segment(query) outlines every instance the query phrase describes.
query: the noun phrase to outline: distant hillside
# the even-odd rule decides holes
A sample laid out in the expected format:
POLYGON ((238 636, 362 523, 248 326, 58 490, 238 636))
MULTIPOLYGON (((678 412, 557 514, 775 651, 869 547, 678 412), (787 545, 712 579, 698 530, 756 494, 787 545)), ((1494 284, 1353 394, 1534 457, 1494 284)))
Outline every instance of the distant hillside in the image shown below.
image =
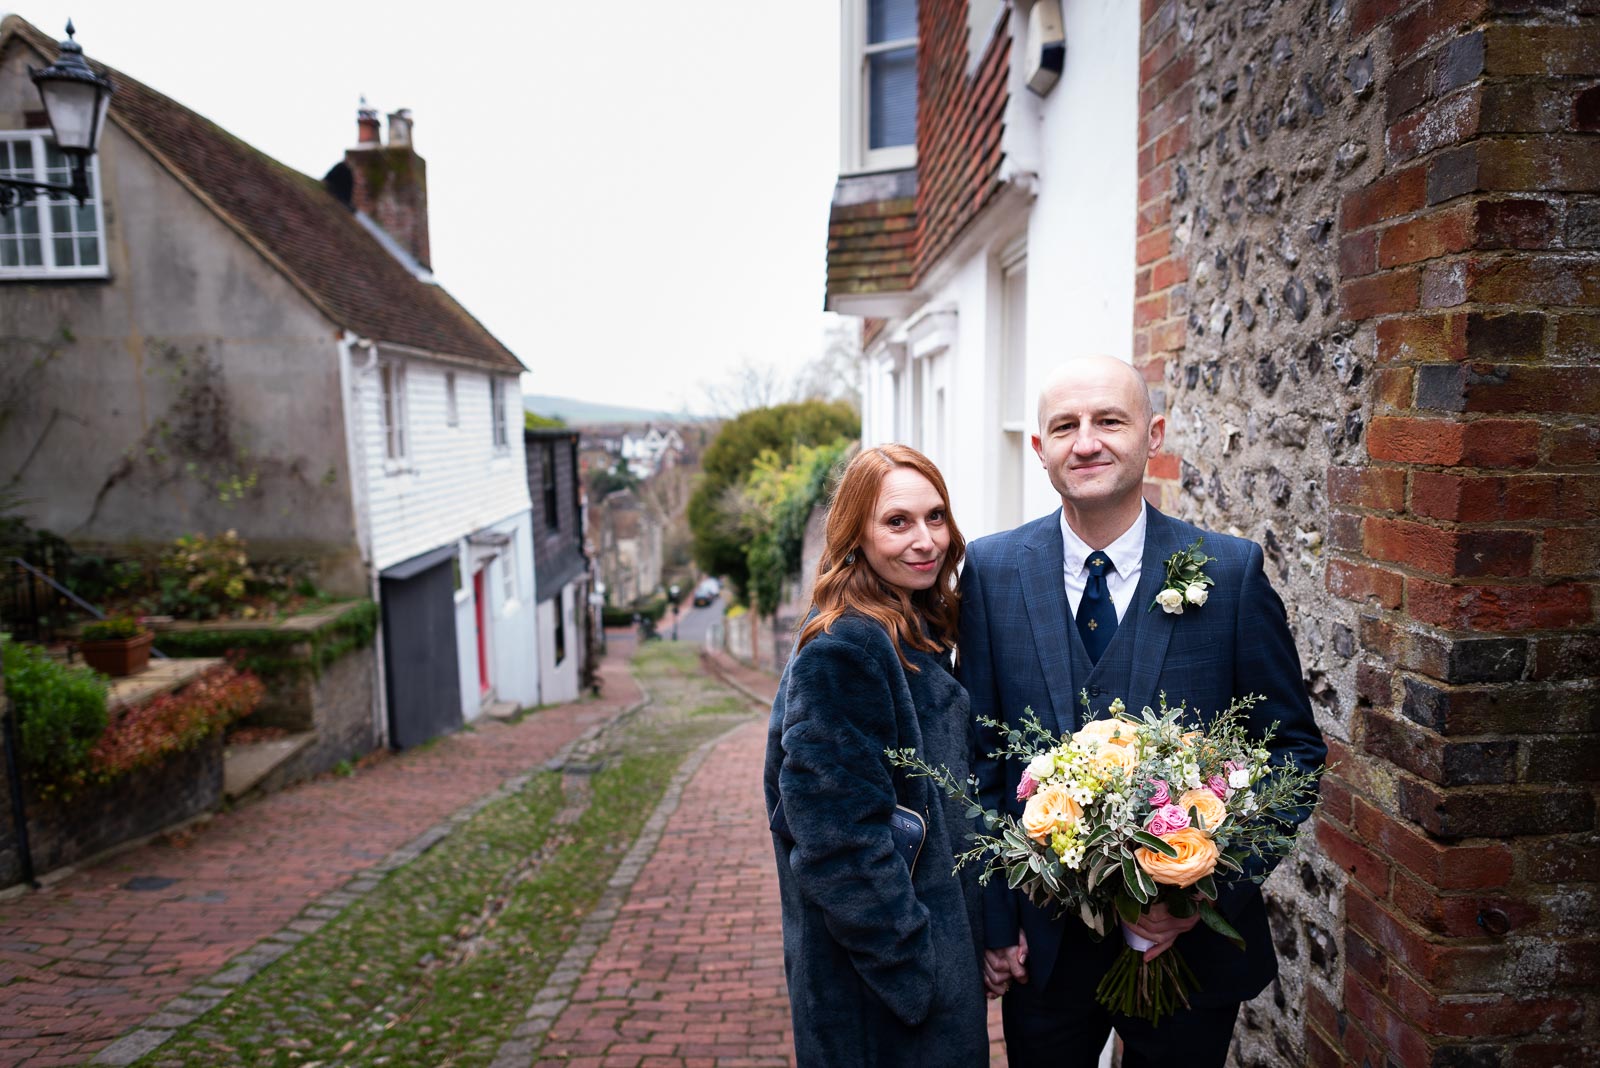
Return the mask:
POLYGON ((603 424, 661 422, 691 422, 696 418, 687 414, 603 404, 547 395, 524 395, 524 408, 542 415, 560 418, 573 427, 603 424))

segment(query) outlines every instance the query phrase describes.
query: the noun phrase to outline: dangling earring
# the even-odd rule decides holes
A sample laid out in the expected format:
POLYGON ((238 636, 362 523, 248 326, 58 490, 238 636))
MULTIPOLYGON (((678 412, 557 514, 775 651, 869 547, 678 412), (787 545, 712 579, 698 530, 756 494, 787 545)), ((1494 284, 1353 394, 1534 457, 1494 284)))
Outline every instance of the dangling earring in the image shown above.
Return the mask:
POLYGON ((853 550, 846 554, 843 562, 845 566, 853 565, 856 558, 853 550))

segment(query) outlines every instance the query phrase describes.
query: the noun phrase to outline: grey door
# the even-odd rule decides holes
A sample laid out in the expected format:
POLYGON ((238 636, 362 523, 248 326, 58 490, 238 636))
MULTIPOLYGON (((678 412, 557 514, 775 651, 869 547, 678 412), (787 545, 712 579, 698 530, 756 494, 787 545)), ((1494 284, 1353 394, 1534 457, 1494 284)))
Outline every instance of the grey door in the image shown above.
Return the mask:
POLYGON ((453 563, 457 551, 452 546, 412 559, 383 572, 381 579, 386 685, 390 742, 397 750, 410 747, 457 729, 462 723, 455 617, 453 563))

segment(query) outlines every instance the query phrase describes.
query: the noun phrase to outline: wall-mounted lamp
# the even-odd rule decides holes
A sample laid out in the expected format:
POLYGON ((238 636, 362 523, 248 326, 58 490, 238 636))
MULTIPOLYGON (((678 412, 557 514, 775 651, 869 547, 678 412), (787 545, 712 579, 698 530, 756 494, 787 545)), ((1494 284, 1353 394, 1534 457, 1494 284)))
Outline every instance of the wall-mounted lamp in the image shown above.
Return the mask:
POLYGON ((84 59, 82 49, 74 40, 75 29, 70 20, 66 28, 68 39, 61 42, 58 60, 41 70, 30 69, 30 74, 41 96, 56 147, 70 160, 71 182, 67 184, 37 182, 0 177, 0 215, 28 199, 47 193, 68 193, 82 203, 90 194, 87 172, 88 160, 96 152, 113 89, 109 78, 95 73, 84 59))

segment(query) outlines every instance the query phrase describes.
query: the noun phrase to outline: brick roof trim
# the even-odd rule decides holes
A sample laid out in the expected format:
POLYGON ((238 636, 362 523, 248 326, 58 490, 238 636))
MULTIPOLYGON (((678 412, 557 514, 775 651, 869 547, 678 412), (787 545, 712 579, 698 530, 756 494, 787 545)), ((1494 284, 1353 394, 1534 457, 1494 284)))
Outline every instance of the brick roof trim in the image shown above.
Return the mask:
MULTIPOLYGON (((378 342, 402 345, 446 361, 514 375, 526 369, 524 364, 441 286, 419 279, 395 257, 318 181, 275 160, 209 120, 114 68, 95 62, 115 83, 108 117, 335 324, 378 342)), ((48 63, 58 56, 57 42, 17 15, 0 22, 0 53, 13 39, 22 42, 48 63)))

